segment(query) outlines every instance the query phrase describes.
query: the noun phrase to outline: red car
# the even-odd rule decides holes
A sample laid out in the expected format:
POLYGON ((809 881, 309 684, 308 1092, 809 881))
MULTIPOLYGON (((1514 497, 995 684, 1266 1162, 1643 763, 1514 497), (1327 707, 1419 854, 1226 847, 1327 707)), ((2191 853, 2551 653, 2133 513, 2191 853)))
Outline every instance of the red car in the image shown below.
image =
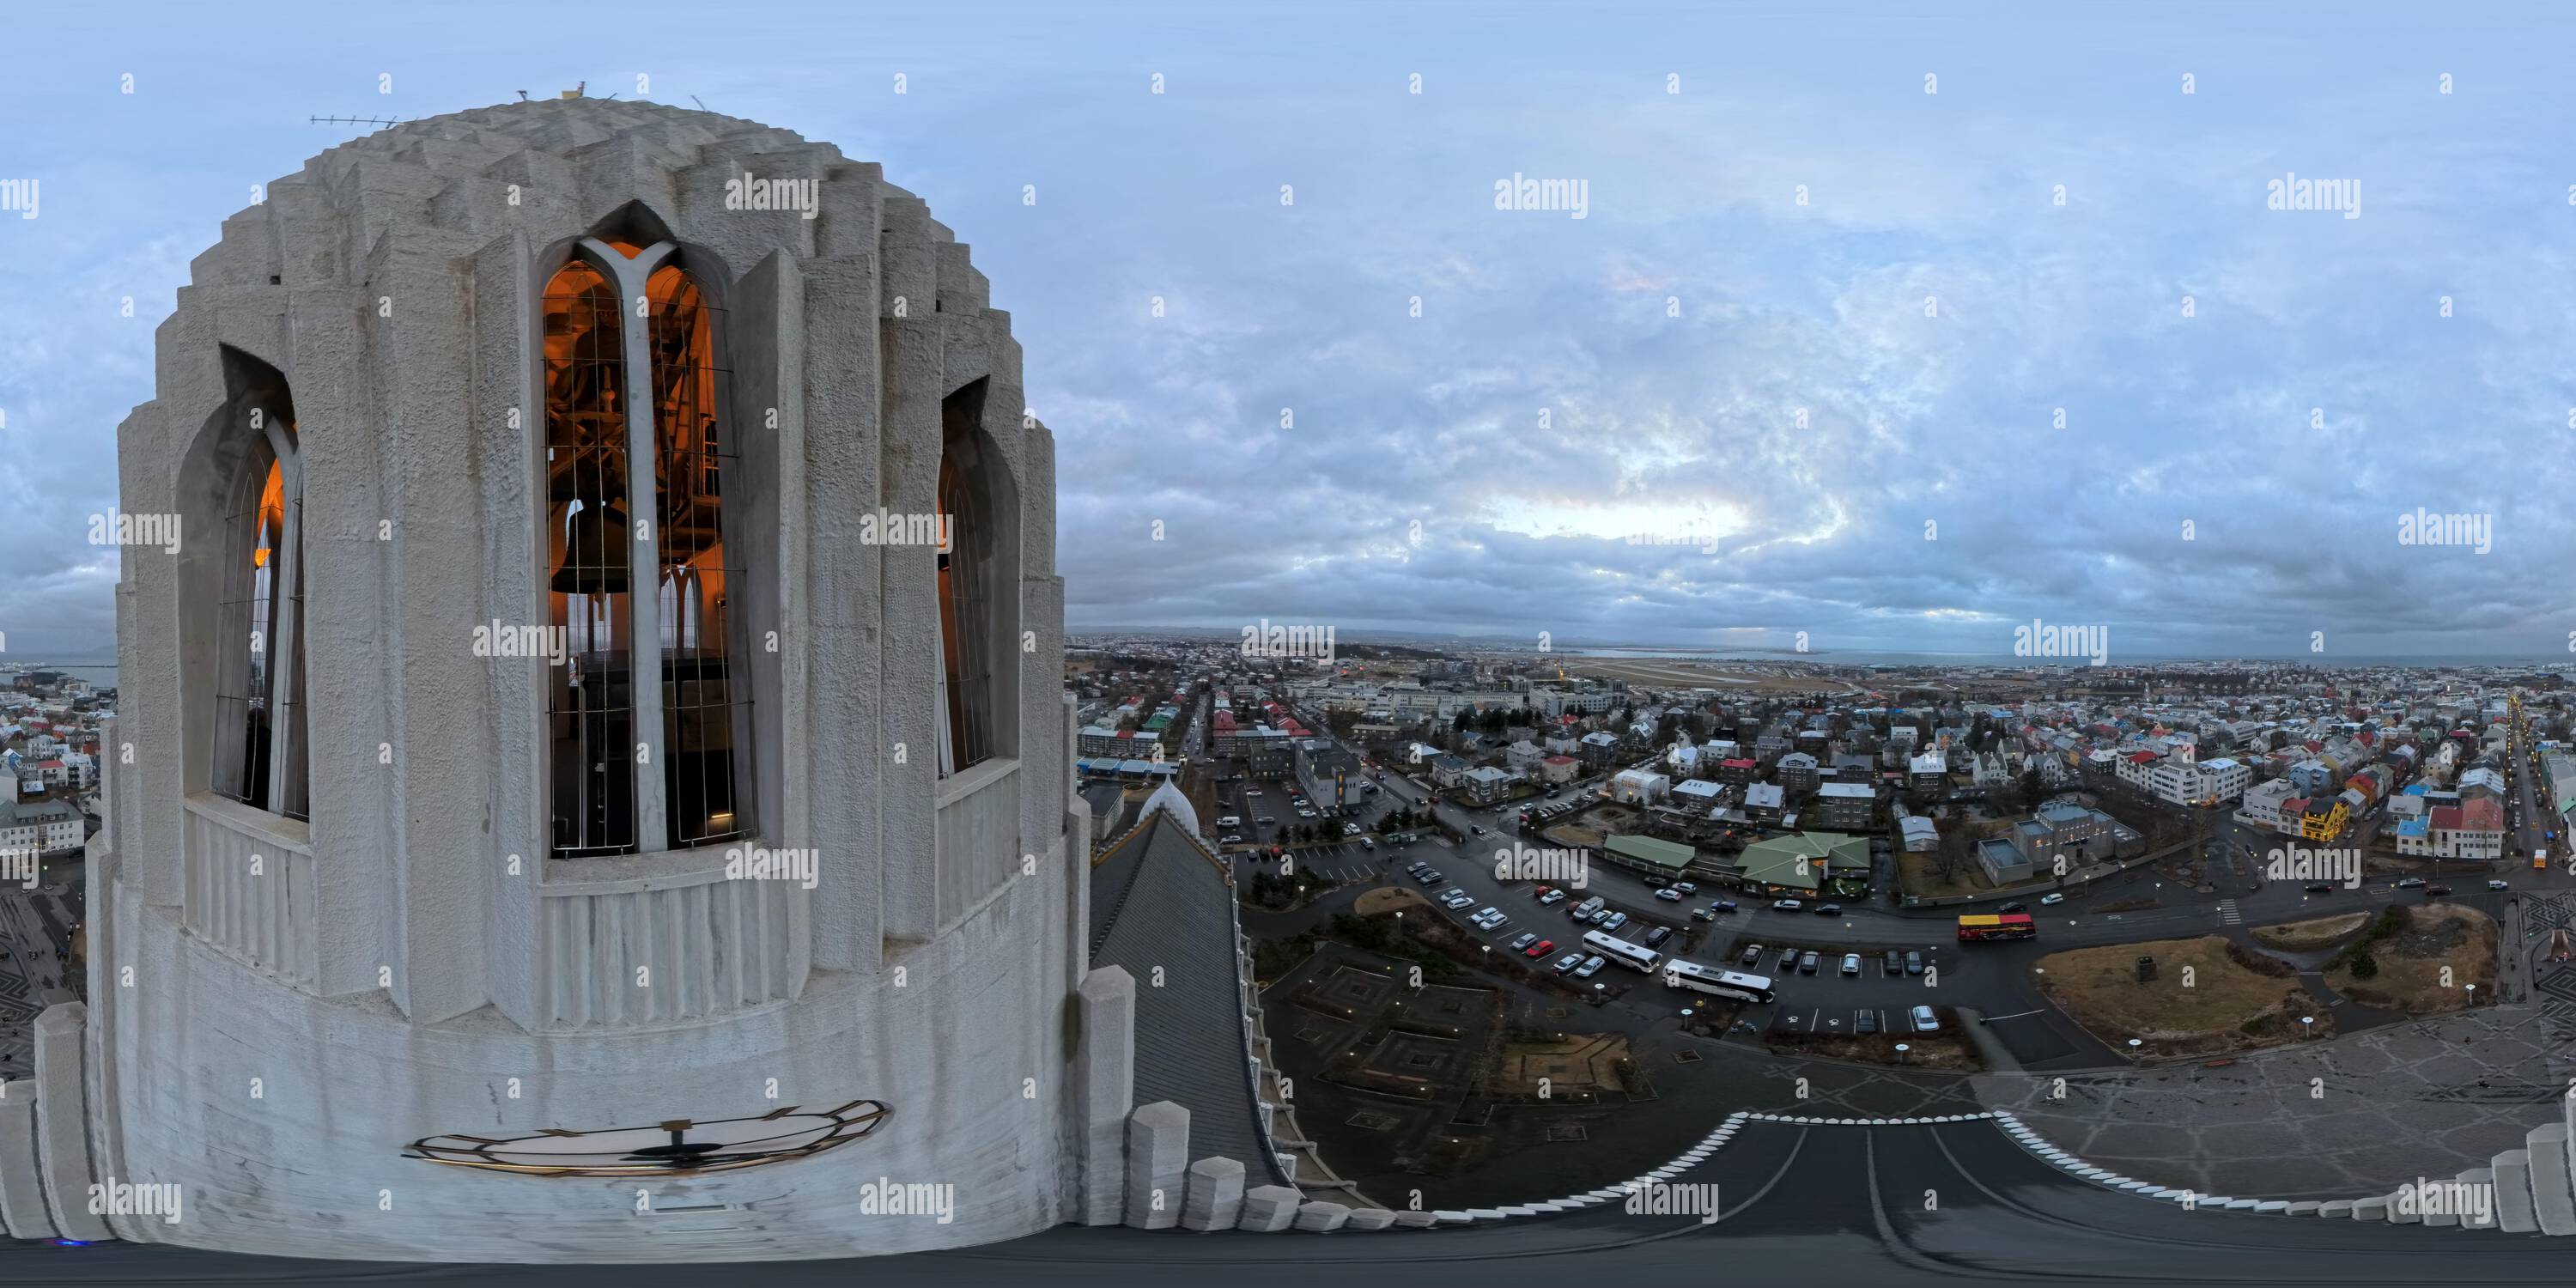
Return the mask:
POLYGON ((1543 898, 1551 891, 1552 887, 1543 884, 1535 887, 1532 893, 1534 898, 1543 898))
POLYGON ((1543 957, 1555 947, 1553 941, 1542 940, 1524 951, 1525 956, 1533 958, 1543 957))

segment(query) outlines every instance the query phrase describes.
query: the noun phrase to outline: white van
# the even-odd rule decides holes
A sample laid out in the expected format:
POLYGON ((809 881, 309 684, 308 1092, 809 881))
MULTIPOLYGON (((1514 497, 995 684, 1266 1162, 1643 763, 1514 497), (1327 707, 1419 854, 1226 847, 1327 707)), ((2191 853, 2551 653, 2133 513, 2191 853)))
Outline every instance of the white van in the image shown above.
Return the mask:
POLYGON ((1606 899, 1600 896, 1592 896, 1571 910, 1571 917, 1580 921, 1589 920, 1606 906, 1606 899))
POLYGON ((1218 819, 1219 827, 1230 830, 1239 828, 1241 824, 1240 816, 1233 816, 1229 815, 1218 819))

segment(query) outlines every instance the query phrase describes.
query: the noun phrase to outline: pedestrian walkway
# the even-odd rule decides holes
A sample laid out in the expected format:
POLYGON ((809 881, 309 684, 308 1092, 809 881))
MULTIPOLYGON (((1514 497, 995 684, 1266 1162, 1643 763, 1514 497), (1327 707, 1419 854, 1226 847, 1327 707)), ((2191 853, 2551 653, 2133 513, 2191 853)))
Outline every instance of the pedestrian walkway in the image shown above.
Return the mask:
POLYGON ((2237 902, 2233 899, 2227 899, 2219 902, 2217 906, 2218 913, 2223 923, 2229 925, 2241 925, 2242 917, 2237 902))

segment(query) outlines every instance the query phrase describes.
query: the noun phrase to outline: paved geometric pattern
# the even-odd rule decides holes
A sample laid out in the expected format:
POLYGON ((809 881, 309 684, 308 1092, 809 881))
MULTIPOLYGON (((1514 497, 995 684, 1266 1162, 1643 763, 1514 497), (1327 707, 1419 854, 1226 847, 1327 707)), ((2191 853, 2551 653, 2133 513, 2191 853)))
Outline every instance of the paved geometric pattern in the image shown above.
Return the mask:
POLYGON ((2053 1075, 1978 1075, 1977 1086, 1988 1104, 2013 1110, 2056 1145, 2095 1164, 2163 1186, 2262 1199, 2360 1198, 2385 1194, 2399 1180, 2452 1174, 2489 1163, 2494 1153, 2522 1146, 2526 1131, 2549 1120, 2565 1083, 2555 1073, 2565 1042, 2540 1007, 2515 1005, 2390 1026, 2337 1040, 2259 1053, 2212 1065, 2169 1066, 2066 1077, 2061 1100, 2053 1075))

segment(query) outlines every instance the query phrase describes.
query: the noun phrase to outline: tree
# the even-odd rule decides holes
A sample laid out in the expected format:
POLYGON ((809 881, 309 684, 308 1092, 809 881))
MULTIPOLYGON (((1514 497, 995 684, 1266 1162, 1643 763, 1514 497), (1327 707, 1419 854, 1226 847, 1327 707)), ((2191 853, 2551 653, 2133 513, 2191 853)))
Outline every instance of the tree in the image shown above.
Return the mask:
POLYGON ((1462 733, 1470 729, 1473 718, 1473 711, 1468 708, 1461 708, 1457 713, 1451 725, 1452 731, 1462 733))

